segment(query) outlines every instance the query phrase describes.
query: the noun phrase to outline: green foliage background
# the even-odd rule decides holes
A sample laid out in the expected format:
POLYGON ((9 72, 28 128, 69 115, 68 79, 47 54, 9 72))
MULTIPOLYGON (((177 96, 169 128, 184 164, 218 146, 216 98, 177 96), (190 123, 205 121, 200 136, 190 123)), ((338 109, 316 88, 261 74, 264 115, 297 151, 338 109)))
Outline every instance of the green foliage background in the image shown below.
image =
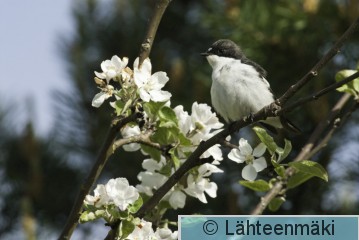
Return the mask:
MULTIPOLYGON (((111 119, 109 115, 110 107, 105 105, 99 109, 91 107, 92 98, 98 91, 93 81, 94 70, 99 71, 101 61, 115 55, 129 57, 131 66, 138 53, 152 10, 154 1, 126 0, 99 1, 93 0, 74 1, 73 11, 74 35, 62 34, 58 44, 62 47, 59 53, 66 64, 71 89, 65 92, 54 92, 53 100, 57 115, 51 134, 46 139, 38 139, 34 134, 30 122, 21 135, 15 135, 7 127, 10 112, 2 106, 0 114, 0 129, 2 133, 0 144, 1 195, 0 200, 0 236, 7 236, 18 229, 27 230, 21 223, 34 223, 39 226, 37 236, 60 232, 79 187, 94 161, 104 139, 111 119)), ((173 0, 162 19, 151 55, 154 71, 166 71, 171 79, 165 89, 172 92, 172 107, 182 103, 188 112, 193 101, 210 103, 209 91, 211 70, 207 62, 198 53, 205 51, 217 39, 228 38, 240 44, 247 56, 262 65, 268 72, 268 80, 278 96, 308 71, 359 14, 359 5, 357 0, 294 0, 240 0, 173 0)), ((356 187, 359 179, 358 154, 358 114, 353 114, 352 118, 334 137, 329 146, 314 158, 329 170, 329 185, 315 178, 287 193, 288 202, 275 214, 359 214, 359 191, 356 187)), ((227 173, 216 175, 214 180, 219 186, 218 197, 205 205, 194 199, 188 198, 186 208, 177 212, 169 212, 169 217, 175 219, 178 214, 248 214, 259 200, 258 195, 238 185, 241 169, 225 159, 221 166, 227 173)), ((318 122, 325 117, 335 101, 340 97, 340 93, 334 92, 293 112, 288 116, 304 133, 291 139, 294 149, 293 156, 299 151, 318 122)), ((299 93, 298 97, 310 94, 333 82, 335 73, 344 68, 355 68, 359 53, 359 39, 357 33, 347 42, 339 55, 329 63, 316 79, 312 81, 299 93)), ((127 177, 133 186, 138 182, 136 176, 141 168, 142 155, 120 151, 111 158, 101 178, 102 182, 112 177, 127 177)), ((81 227, 85 234, 91 226, 81 227)), ((248 131, 242 131, 243 135, 250 138, 248 131)), ((266 171, 263 177, 271 173, 266 171)))

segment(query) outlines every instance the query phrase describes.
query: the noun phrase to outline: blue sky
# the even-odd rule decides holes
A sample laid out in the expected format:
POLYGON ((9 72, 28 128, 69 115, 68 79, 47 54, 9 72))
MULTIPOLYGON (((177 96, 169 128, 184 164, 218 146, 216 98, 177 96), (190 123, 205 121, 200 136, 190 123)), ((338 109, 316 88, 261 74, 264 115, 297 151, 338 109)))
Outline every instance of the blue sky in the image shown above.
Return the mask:
POLYGON ((16 115, 15 124, 18 131, 22 130, 22 124, 29 119, 33 120, 37 134, 45 135, 51 127, 54 113, 51 109, 54 100, 51 96, 51 91, 55 89, 65 90, 68 86, 67 76, 65 66, 61 58, 59 51, 59 36, 66 34, 71 34, 72 29, 71 6, 71 0, 50 1, 46 0, 0 0, 0 29, 1 33, 0 48, 0 70, 1 74, 0 81, 0 109, 7 105, 16 106, 16 115))

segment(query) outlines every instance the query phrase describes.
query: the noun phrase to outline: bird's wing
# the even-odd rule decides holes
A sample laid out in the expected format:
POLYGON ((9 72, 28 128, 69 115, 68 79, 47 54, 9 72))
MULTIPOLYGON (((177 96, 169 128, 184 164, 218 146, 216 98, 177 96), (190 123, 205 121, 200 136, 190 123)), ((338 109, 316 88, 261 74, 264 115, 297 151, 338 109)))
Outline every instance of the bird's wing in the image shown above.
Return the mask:
POLYGON ((267 74, 267 72, 258 64, 247 58, 245 58, 241 60, 242 62, 242 63, 250 65, 254 67, 259 73, 262 78, 266 78, 267 74))

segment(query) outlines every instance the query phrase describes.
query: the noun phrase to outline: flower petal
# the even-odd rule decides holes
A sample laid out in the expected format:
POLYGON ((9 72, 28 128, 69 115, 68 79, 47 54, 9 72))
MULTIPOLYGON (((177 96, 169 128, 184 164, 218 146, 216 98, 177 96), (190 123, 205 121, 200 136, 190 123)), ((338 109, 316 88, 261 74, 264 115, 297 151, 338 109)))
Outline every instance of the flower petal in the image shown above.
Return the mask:
POLYGON ((248 142, 248 141, 242 138, 239 141, 239 147, 238 147, 240 151, 242 154, 243 155, 251 155, 253 150, 251 146, 248 142))
POLYGON ((260 158, 254 160, 253 162, 253 166, 257 172, 259 172, 266 168, 267 167, 267 163, 264 157, 260 157, 260 158))
POLYGON ((228 154, 228 158, 233 161, 239 163, 243 163, 245 160, 245 158, 243 157, 238 149, 232 149, 230 153, 228 154))
POLYGON ((215 161, 212 162, 212 164, 216 165, 220 164, 219 161, 223 160, 222 151, 219 144, 216 144, 210 148, 204 153, 201 156, 201 158, 205 158, 211 156, 213 157, 215 161))
POLYGON ((134 62, 134 69, 138 69, 140 71, 145 74, 151 75, 151 70, 152 66, 149 58, 146 58, 142 64, 140 68, 138 68, 139 66, 139 58, 136 58, 134 62))
POLYGON ((137 69, 135 69, 134 72, 134 81, 137 87, 140 88, 144 86, 146 84, 147 84, 149 77, 149 75, 143 73, 137 69))
POLYGON ((172 96, 170 92, 166 91, 158 90, 152 90, 148 92, 150 94, 151 98, 152 101, 157 102, 164 102, 169 100, 171 96, 172 96))
POLYGON ((109 98, 111 96, 109 95, 108 94, 104 92, 99 92, 101 93, 97 93, 94 97, 92 101, 92 106, 97 108, 101 106, 105 100, 109 98))
POLYGON ((107 76, 103 73, 100 73, 96 71, 95 70, 95 74, 98 78, 103 79, 107 78, 105 77, 107 76))
POLYGON ((124 145, 123 144, 123 149, 128 152, 134 152, 139 150, 140 148, 141 150, 141 145, 137 143, 132 143, 124 145))
POLYGON ((266 149, 266 145, 264 143, 260 143, 253 151, 253 156, 258 157, 260 157, 265 153, 266 149))
POLYGON ((111 58, 111 62, 115 68, 120 69, 124 67, 122 67, 123 65, 121 59, 116 55, 115 55, 111 58))
POLYGON ((202 165, 198 168, 198 172, 201 177, 205 177, 209 176, 213 173, 221 173, 224 171, 220 169, 216 166, 209 163, 206 163, 202 165))
POLYGON ((103 71, 104 72, 108 71, 108 68, 112 65, 110 60, 104 60, 106 61, 102 61, 100 67, 101 65, 101 68, 103 71))
POLYGON ((142 64, 140 70, 150 75, 151 73, 151 71, 152 67, 151 62, 149 58, 146 58, 142 64))
POLYGON ((151 81, 153 81, 155 83, 156 89, 160 89, 165 86, 165 85, 169 80, 169 78, 168 78, 166 73, 164 72, 158 72, 154 73, 151 77, 151 81))
POLYGON ((139 89, 139 93, 140 97, 143 101, 148 102, 150 101, 151 97, 148 92, 143 89, 139 89))
POLYGON ((257 172, 255 168, 254 168, 252 164, 249 164, 245 166, 242 171, 242 177, 246 180, 250 181, 254 181, 255 180, 257 176, 257 172))
POLYGON ((170 197, 169 200, 170 205, 175 209, 179 208, 183 208, 185 206, 186 196, 182 191, 177 190, 173 192, 170 197))

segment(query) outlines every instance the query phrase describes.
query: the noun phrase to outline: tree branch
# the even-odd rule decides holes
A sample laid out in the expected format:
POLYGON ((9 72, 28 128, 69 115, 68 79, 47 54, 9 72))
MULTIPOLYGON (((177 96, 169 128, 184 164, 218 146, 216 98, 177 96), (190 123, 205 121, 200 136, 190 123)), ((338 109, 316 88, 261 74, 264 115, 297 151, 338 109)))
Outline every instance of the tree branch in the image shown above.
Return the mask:
MULTIPOLYGON (((254 122, 266 119, 268 117, 273 117, 284 113, 285 111, 278 112, 280 104, 284 104, 289 99, 313 77, 314 77, 321 68, 338 52, 340 47, 343 45, 344 41, 348 39, 350 35, 354 33, 359 24, 359 17, 341 37, 329 52, 316 64, 314 68, 295 84, 290 87, 280 98, 271 104, 263 108, 258 112, 252 115, 247 116, 231 124, 211 138, 206 141, 201 143, 197 148, 180 167, 153 195, 153 196, 146 201, 135 215, 137 217, 142 217, 149 211, 155 207, 169 190, 181 179, 184 174, 192 168, 198 165, 201 160, 200 157, 205 151, 214 145, 221 142, 225 137, 254 122)), ((281 189, 283 187, 277 187, 281 189)))
POLYGON ((318 75, 318 73, 336 54, 340 52, 340 49, 345 41, 356 31, 359 26, 359 18, 357 18, 341 37, 339 39, 324 57, 322 57, 318 63, 301 79, 295 84, 293 85, 276 101, 277 105, 282 106, 298 91, 308 82, 313 78, 318 75))
MULTIPOLYGON (((154 131, 150 130, 144 133, 134 136, 125 139, 129 141, 126 143, 137 143, 146 145, 161 151, 162 150, 163 150, 162 146, 159 144, 151 141, 150 138, 153 132, 154 131)), ((120 147, 124 145, 123 142, 124 139, 119 139, 113 143, 113 147, 114 151, 120 147)))
POLYGON ((293 103, 288 106, 286 106, 277 111, 277 113, 279 113, 283 111, 288 112, 289 112, 309 101, 317 100, 317 99, 325 94, 329 93, 329 92, 338 88, 350 82, 359 77, 359 72, 357 72, 346 78, 341 81, 334 83, 325 88, 310 96, 302 98, 293 103))
POLYGON ((145 39, 141 45, 139 57, 139 66, 140 68, 142 64, 145 59, 149 56, 157 31, 159 25, 163 15, 167 7, 171 1, 172 0, 157 0, 155 5, 153 14, 150 21, 145 39))
POLYGON ((310 158, 313 156, 323 148, 325 147, 331 138, 336 129, 345 123, 345 122, 354 111, 358 109, 359 105, 359 103, 358 102, 354 102, 353 104, 347 112, 340 117, 332 120, 333 122, 332 128, 331 128, 317 145, 317 146, 312 149, 308 154, 306 157, 306 159, 310 158))
MULTIPOLYGON (((340 113, 342 109, 352 96, 346 93, 341 98, 332 109, 327 118, 323 120, 318 124, 316 129, 310 137, 306 145, 302 149, 302 150, 293 161, 299 161, 311 158, 316 152, 325 147, 328 142, 331 138, 330 138, 338 126, 335 120, 339 117, 340 119, 340 113), (324 136, 320 142, 320 140, 325 131, 331 123, 331 129, 327 133, 325 137, 324 136)), ((284 179, 276 183, 273 187, 261 200, 251 214, 254 215, 259 215, 263 213, 263 212, 271 201, 273 199, 284 189, 284 179)), ((351 107, 347 113, 342 117, 341 122, 343 123, 348 116, 358 107, 357 103, 352 107, 351 107)), ((293 175, 294 169, 290 167, 286 171, 286 176, 287 178, 293 175)))
POLYGON ((103 145, 100 151, 96 161, 91 170, 89 174, 81 188, 75 201, 59 239, 70 239, 71 236, 78 223, 79 217, 82 210, 83 202, 86 196, 90 191, 90 190, 93 185, 97 180, 103 169, 108 159, 113 153, 112 145, 117 135, 120 128, 128 123, 136 120, 138 114, 133 114, 121 120, 115 120, 111 126, 108 132, 107 136, 103 145))

